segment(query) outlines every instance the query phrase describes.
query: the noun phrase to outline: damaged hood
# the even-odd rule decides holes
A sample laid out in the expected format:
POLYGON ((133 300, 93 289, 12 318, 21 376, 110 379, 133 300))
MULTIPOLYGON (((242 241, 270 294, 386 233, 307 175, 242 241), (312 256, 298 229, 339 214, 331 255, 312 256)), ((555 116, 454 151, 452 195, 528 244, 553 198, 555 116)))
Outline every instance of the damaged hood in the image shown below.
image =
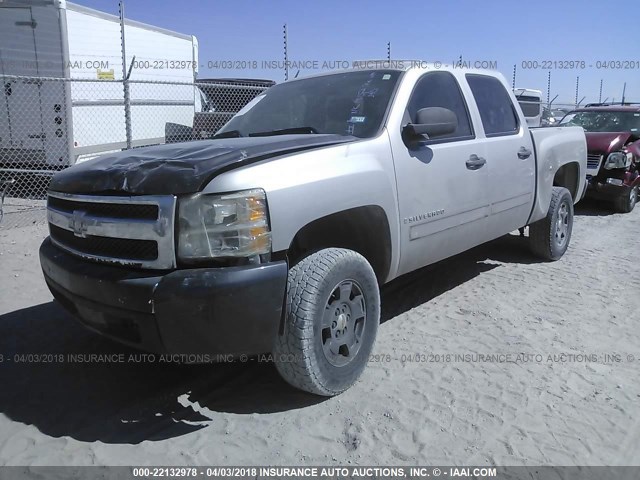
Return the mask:
POLYGON ((633 140, 632 137, 637 138, 637 134, 635 135, 631 132, 585 132, 588 150, 590 153, 607 154, 621 149, 629 140, 633 140))
POLYGON ((140 195, 186 194, 201 191, 213 177, 230 169, 292 153, 355 141, 359 139, 351 136, 315 134, 311 135, 285 135, 265 137, 241 137, 168 144, 129 150, 101 156, 96 159, 69 168, 56 174, 51 181, 50 191, 81 194, 112 193, 140 195))

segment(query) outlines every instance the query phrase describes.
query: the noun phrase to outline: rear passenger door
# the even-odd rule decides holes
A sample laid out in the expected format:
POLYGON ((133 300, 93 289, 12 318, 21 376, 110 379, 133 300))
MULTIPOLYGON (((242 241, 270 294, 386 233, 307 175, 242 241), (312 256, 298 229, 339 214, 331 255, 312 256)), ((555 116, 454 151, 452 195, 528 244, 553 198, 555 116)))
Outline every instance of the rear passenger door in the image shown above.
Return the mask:
POLYGON ((401 225, 401 253, 399 273, 405 273, 461 252, 484 241, 489 207, 488 196, 488 175, 484 159, 483 144, 477 141, 466 101, 457 79, 449 72, 426 72, 416 83, 406 105, 400 128, 390 132, 396 174, 401 225), (418 143, 408 143, 402 137, 402 128, 409 123, 416 123, 418 110, 428 107, 443 107, 455 112, 457 119, 457 130, 453 133, 427 139, 418 143))
POLYGON ((488 226, 491 238, 496 238, 525 225, 533 204, 535 188, 535 156, 532 139, 523 117, 516 109, 504 83, 496 77, 479 74, 467 74, 466 78, 472 93, 480 115, 484 132, 488 176, 488 191, 490 206, 490 215, 488 226))

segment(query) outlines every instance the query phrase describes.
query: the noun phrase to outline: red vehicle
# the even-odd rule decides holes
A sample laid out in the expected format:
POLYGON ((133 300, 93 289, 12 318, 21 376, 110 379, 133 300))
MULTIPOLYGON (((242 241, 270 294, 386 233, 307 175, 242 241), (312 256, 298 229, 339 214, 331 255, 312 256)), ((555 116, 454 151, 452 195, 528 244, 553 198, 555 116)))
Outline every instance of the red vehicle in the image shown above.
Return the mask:
POLYGON ((568 113, 560 122, 559 126, 582 126, 586 134, 588 152, 587 171, 588 190, 586 196, 614 203, 617 211, 624 213, 631 212, 637 203, 640 184, 640 103, 624 103, 615 105, 611 104, 591 104, 568 113))

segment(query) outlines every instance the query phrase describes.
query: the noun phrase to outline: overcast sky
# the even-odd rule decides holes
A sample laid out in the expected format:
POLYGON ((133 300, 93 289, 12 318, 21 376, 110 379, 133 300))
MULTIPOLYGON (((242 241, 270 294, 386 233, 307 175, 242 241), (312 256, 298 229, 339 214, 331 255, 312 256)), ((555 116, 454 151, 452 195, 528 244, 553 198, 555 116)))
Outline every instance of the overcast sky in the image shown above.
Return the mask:
MULTIPOLYGON (((493 61, 511 84, 514 64, 517 65, 516 86, 540 89, 546 99, 548 69, 542 68, 545 61, 557 62, 551 72, 551 98, 558 95, 556 102, 575 102, 576 76, 580 76, 579 98, 586 96, 586 101, 598 101, 601 78, 604 82, 602 97, 620 101, 625 81, 627 101, 640 101, 640 44, 636 21, 640 16, 640 2, 636 0, 586 1, 566 0, 523 2, 497 0, 489 2, 458 0, 438 1, 414 0, 392 1, 350 1, 324 0, 315 2, 238 0, 227 2, 212 0, 125 0, 126 18, 197 36, 199 43, 199 77, 250 77, 284 81, 284 71, 280 68, 264 68, 263 62, 283 62, 282 24, 288 23, 289 62, 307 62, 311 68, 299 71, 300 76, 318 72, 325 62, 338 62, 387 57, 387 42, 391 42, 391 59, 421 59, 452 64, 462 54, 464 62, 493 61), (257 68, 237 69, 214 68, 216 61, 257 61, 257 68), (611 61, 628 61, 627 69, 597 68, 598 64, 611 61), (567 61, 584 61, 585 68, 561 69, 567 61)), ((75 0, 80 4, 114 14, 118 13, 118 0, 75 0)))

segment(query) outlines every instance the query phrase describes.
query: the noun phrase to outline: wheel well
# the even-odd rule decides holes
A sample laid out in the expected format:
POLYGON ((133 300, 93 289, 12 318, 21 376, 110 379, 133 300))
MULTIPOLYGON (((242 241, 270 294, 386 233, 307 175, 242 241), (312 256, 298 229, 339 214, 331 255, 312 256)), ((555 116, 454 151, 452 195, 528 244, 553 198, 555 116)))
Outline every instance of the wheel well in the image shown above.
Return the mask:
POLYGON ((563 165, 556 173, 553 182, 553 186, 563 187, 568 189, 574 201, 575 202, 580 185, 579 182, 579 166, 577 162, 574 162, 563 165))
POLYGON ((383 283, 388 274, 391 260, 391 236, 387 216, 381 207, 372 205, 350 209, 329 215, 316 220, 304 226, 294 237, 287 252, 287 258, 290 265, 294 265, 310 254, 325 248, 335 247, 353 250, 364 256, 371 265, 375 273, 379 283, 383 283))

